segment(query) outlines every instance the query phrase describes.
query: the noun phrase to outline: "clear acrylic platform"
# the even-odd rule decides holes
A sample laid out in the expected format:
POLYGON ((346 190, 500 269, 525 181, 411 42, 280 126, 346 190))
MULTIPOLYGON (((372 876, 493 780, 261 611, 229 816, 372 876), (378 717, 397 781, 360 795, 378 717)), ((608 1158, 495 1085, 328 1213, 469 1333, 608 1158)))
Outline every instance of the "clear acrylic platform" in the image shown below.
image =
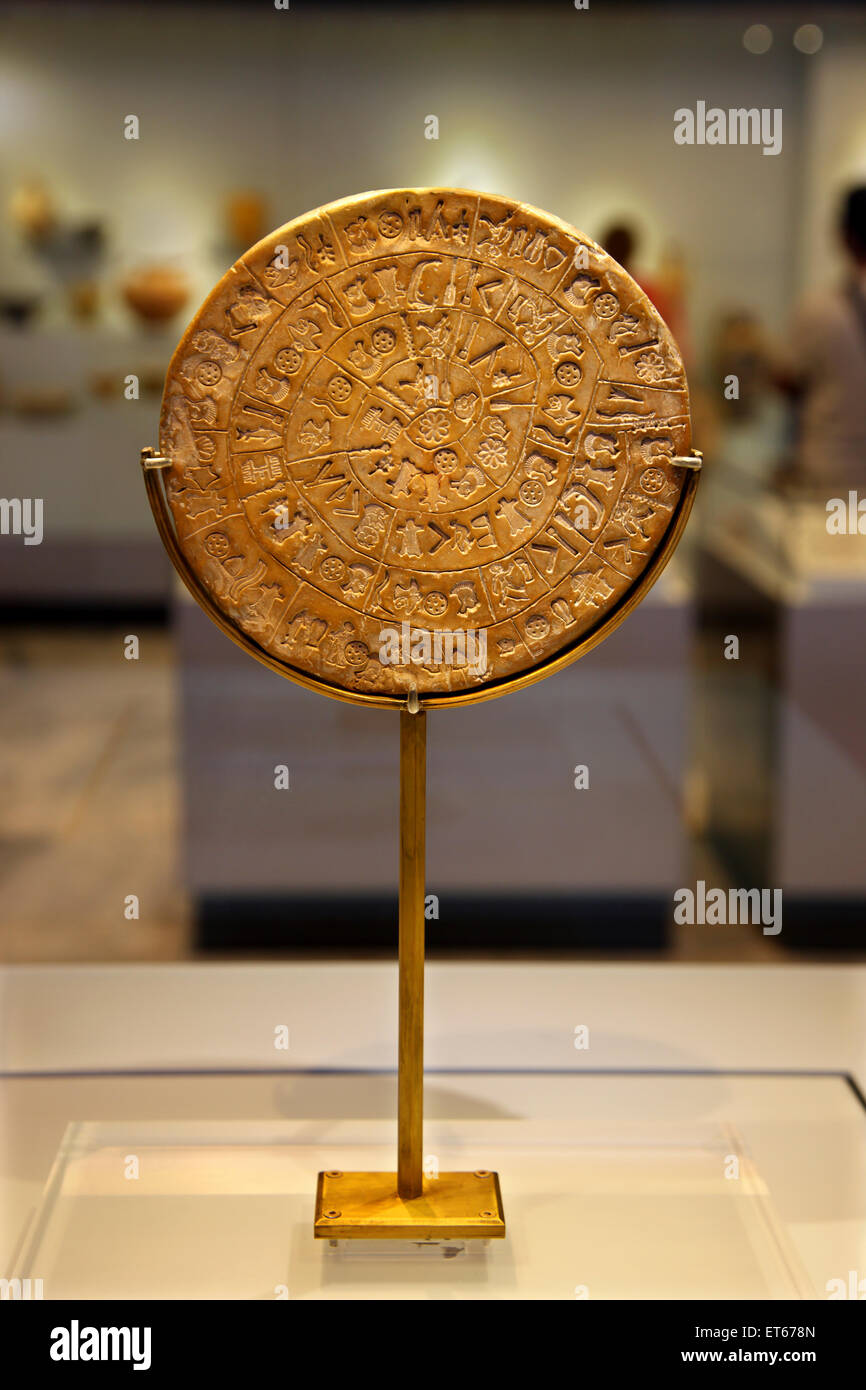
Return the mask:
POLYGON ((446 1241, 433 1250, 408 1242, 313 1240, 315 1180, 319 1170, 393 1168, 395 1078, 385 1074, 271 1074, 8 1078, 0 1083, 4 1129, 16 1115, 39 1130, 29 1148, 19 1126, 15 1145, 6 1143, 0 1184, 6 1228, 20 1222, 5 1275, 41 1281, 44 1299, 459 1298, 826 1299, 828 1282, 866 1268, 866 1115, 854 1090, 842 1076, 752 1075, 434 1073, 427 1076, 426 1170, 497 1168, 508 1226, 505 1241, 446 1241), (40 1148, 45 1162, 52 1123, 60 1135, 40 1194, 33 1171, 22 1185, 22 1168, 40 1148))

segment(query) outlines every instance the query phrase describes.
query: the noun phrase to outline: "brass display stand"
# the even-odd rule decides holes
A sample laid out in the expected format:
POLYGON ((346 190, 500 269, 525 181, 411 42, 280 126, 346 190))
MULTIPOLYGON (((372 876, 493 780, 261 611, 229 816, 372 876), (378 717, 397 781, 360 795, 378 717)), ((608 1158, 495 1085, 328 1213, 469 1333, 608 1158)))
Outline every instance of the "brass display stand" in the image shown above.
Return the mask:
POLYGON ((442 1173, 430 1178, 423 1173, 423 1014, 424 1010, 426 715, 414 698, 400 716, 399 1017, 398 1104, 398 1172, 322 1172, 318 1179, 314 1228, 316 1237, 434 1238, 439 1237, 505 1237, 505 1222, 497 1173, 487 1171, 442 1173))

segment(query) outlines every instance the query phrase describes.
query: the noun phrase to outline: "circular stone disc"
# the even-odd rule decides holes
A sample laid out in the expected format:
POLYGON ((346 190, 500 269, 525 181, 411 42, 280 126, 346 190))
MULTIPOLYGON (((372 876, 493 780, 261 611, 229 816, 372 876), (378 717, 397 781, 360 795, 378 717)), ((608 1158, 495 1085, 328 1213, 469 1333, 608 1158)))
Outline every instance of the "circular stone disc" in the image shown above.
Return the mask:
POLYGON ((564 665, 603 637, 644 594, 676 542, 690 507, 695 477, 671 459, 690 450, 689 404, 683 364, 670 333, 641 289, 600 247, 565 224, 526 205, 462 190, 381 191, 335 203, 289 223, 252 248, 219 282, 186 332, 169 366, 160 426, 160 452, 171 459, 166 486, 180 546, 192 571, 228 623, 255 644, 255 654, 297 680, 340 697, 381 705, 404 702, 412 685, 428 706, 489 697, 564 665))

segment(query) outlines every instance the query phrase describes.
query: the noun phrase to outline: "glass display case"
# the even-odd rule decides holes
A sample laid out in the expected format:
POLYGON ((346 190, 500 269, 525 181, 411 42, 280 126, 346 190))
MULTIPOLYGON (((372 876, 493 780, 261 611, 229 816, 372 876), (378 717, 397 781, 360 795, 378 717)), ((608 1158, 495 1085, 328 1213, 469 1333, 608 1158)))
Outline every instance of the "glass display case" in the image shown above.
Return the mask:
POLYGON ((866 1259, 866 1127, 861 1099, 842 1075, 438 1073, 429 1077, 425 1171, 498 1166, 509 1227, 506 1241, 315 1241, 311 1232, 316 1175, 319 1168, 386 1168, 393 1165, 393 1078, 379 1075, 209 1074, 5 1079, 2 1107, 16 1118, 15 1158, 7 1152, 2 1179, 7 1217, 15 1205, 21 1230, 7 1271, 45 1299, 513 1298, 520 1299, 824 1299, 866 1259))

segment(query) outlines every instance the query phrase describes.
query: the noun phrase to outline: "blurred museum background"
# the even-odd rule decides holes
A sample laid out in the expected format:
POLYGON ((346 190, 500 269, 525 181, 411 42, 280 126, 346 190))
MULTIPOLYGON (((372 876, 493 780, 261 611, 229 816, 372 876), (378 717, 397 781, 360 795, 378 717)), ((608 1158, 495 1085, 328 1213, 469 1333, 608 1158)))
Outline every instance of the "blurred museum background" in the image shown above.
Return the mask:
POLYGON ((439 898, 428 949, 762 959, 866 950, 866 535, 856 532, 857 500, 866 494, 866 240, 860 264, 838 234, 844 196, 866 182, 866 14, 860 5, 606 3, 510 6, 263 4, 44 4, 0 6, 0 495, 45 500, 42 543, 0 534, 2 745, 0 960, 164 960, 204 954, 391 949, 396 941, 397 727, 391 714, 355 709, 298 689, 247 659, 178 591, 146 505, 138 451, 155 440, 163 375, 176 340, 207 290, 249 243, 290 218, 347 194, 391 186, 454 185, 504 193, 567 219, 624 259, 670 321, 689 364, 695 444, 705 452, 705 474, 686 539, 653 594, 607 642, 562 674, 504 700, 430 716, 427 890, 439 898), (694 884, 783 890, 783 929, 676 924, 673 892, 694 884), (677 144, 674 112, 701 104, 782 112, 781 146, 677 144), (827 528, 830 499, 843 499, 848 527, 827 528), (274 788, 274 765, 290 767, 290 790, 274 788), (590 789, 574 788, 575 765, 590 767, 590 789), (809 428, 826 449, 817 463, 808 448, 809 428), (127 636, 139 637, 139 659, 125 659, 127 636), (140 381, 139 399, 125 399, 128 375, 140 381))

